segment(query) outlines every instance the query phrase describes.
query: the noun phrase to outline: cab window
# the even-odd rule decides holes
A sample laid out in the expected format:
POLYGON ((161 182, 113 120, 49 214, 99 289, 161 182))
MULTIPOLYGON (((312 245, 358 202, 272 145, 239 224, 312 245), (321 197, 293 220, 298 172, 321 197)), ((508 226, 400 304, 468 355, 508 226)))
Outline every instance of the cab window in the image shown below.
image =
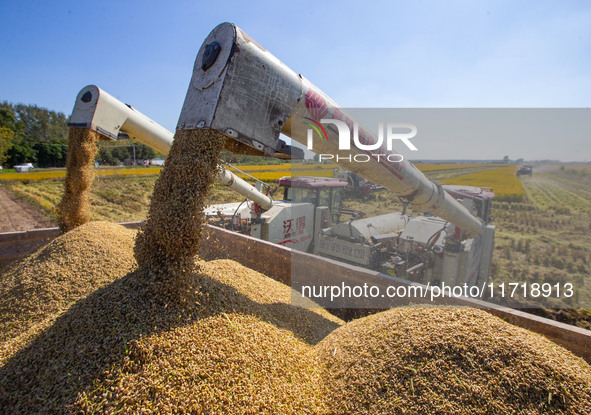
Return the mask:
POLYGON ((321 189, 319 193, 319 201, 318 206, 325 206, 330 207, 331 197, 331 190, 329 189, 321 189))
POLYGON ((285 199, 291 201, 295 202, 299 202, 314 203, 316 206, 317 198, 317 190, 315 189, 296 188, 292 187, 287 187, 285 194, 285 199))
POLYGON ((340 189, 334 189, 333 191, 332 198, 332 202, 330 208, 334 223, 338 223, 340 219, 341 210, 342 192, 340 189))

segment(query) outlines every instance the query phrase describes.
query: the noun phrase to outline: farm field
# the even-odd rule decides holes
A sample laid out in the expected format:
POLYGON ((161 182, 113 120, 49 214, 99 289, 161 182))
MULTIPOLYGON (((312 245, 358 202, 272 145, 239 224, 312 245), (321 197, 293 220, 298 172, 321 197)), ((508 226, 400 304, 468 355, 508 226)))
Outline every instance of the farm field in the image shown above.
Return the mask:
MULTIPOLYGON (((238 166, 242 171, 256 177, 260 180, 267 181, 273 181, 290 174, 291 171, 296 172, 300 175, 314 175, 322 177, 328 177, 332 175, 333 169, 338 166, 331 164, 291 164, 287 163, 278 165, 244 165, 238 166)), ((66 169, 43 169, 22 173, 10 172, 0 173, 0 180, 13 181, 35 181, 55 179, 63 179, 66 175, 66 169)), ((143 176, 158 175, 161 171, 163 167, 137 167, 106 168, 102 167, 95 170, 97 176, 143 176)), ((236 172, 237 175, 243 178, 248 178, 246 175, 236 172)))
POLYGON ((522 201, 525 196, 524 190, 522 184, 515 174, 516 170, 516 165, 497 167, 489 170, 479 171, 449 179, 441 180, 441 184, 450 184, 483 187, 489 187, 493 189, 497 200, 508 201, 522 201))
MULTIPOLYGON (((90 203, 92 207, 92 220, 103 220, 113 222, 145 221, 147 214, 151 195, 158 175, 149 176, 98 176, 94 180, 90 196, 90 203)), ((63 191, 63 180, 41 180, 43 181, 19 182, 0 182, 1 186, 12 191, 19 197, 39 208, 55 221, 57 206, 61 199, 63 191)), ((220 185, 215 185, 209 196, 210 203, 223 203, 240 200, 235 193, 220 185)))
MULTIPOLYGON (((576 287, 579 298, 591 299, 591 236, 591 169, 586 166, 535 166, 533 175, 516 178, 514 165, 437 164, 423 163, 417 165, 428 177, 444 183, 493 187, 496 195, 492 213, 496 234, 492 277, 495 282, 526 281, 530 283, 572 282, 576 287)), ((99 175, 95 180, 91 194, 91 203, 95 220, 118 222, 144 220, 157 174, 145 175, 126 174, 120 175, 99 175)), ((48 215, 54 217, 57 204, 62 196, 63 179, 0 181, 0 185, 38 207, 48 215)), ((347 208, 363 211, 367 217, 400 210, 402 205, 397 197, 382 189, 364 199, 345 198, 347 208)), ((550 306, 561 310, 539 310, 543 315, 591 329, 591 313, 587 310, 571 310, 571 300, 551 301, 550 306)), ((243 170, 262 179, 269 173, 282 177, 291 173, 290 164, 267 166, 238 166, 243 170)), ((215 186, 209 197, 210 204, 243 200, 223 186, 215 186)), ((333 165, 316 166, 307 164, 297 171, 299 175, 332 175, 333 165)), ((149 169, 126 169, 136 171, 149 169)))
POLYGON ((552 300, 551 307, 563 309, 559 311, 546 310, 543 314, 568 323, 578 322, 582 327, 591 328, 591 310, 569 310, 573 301, 578 300, 589 308, 591 304, 591 176, 573 176, 560 166, 542 166, 534 168, 533 176, 520 176, 526 193, 526 200, 521 203, 501 202, 494 205, 493 216, 497 229, 495 247, 493 277, 498 281, 526 281, 530 283, 555 283, 572 282, 575 288, 573 299, 552 300))
MULTIPOLYGON (((143 168, 132 168, 98 169, 92 189, 90 202, 93 207, 93 219, 120 222, 144 220, 146 216, 150 195, 161 168, 157 167, 143 168)), ((18 196, 39 208, 55 220, 56 207, 62 195, 65 170, 50 169, 24 173, 0 173, 0 185, 12 191, 18 196)), ((508 170, 513 171, 514 166, 484 164, 418 163, 417 167, 423 171, 430 178, 446 183, 451 181, 457 184, 474 184, 473 175, 479 177, 485 187, 494 185, 497 198, 502 199, 504 192, 514 192, 505 188, 520 186, 519 180, 513 175, 507 175, 508 170)), ((263 181, 272 182, 284 176, 295 174, 302 176, 332 177, 336 164, 286 164, 279 165, 247 165, 237 166, 241 170, 263 181)), ((220 203, 241 200, 237 195, 221 186, 214 186, 214 190, 210 197, 211 203, 220 203)), ((381 214, 392 210, 390 203, 379 203, 381 214)), ((387 200, 398 201, 398 197, 394 196, 387 200)), ((247 176, 237 173, 240 177, 250 180, 247 176)))

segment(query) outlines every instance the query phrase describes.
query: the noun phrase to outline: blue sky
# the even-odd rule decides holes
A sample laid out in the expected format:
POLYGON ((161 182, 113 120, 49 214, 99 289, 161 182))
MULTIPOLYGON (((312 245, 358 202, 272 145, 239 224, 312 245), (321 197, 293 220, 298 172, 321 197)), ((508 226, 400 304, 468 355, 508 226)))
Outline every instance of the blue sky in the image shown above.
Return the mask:
MULTIPOLYGON (((337 1, 249 1, 69 1, 29 2, 0 0, 0 37, 2 44, 0 71, 0 100, 33 104, 70 114, 78 90, 88 84, 96 84, 121 100, 132 105, 170 130, 174 129, 190 79, 193 62, 203 40, 216 25, 224 21, 233 22, 297 72, 301 73, 345 107, 591 107, 591 1, 385 1, 381 2, 337 1)), ((476 147, 462 152, 462 142, 451 139, 449 153, 434 157, 426 152, 421 158, 496 158, 508 154, 513 158, 561 158, 567 160, 591 160, 591 145, 578 139, 571 144, 565 137, 559 154, 554 147, 524 138, 509 150, 499 149, 497 154, 479 153, 476 147)))

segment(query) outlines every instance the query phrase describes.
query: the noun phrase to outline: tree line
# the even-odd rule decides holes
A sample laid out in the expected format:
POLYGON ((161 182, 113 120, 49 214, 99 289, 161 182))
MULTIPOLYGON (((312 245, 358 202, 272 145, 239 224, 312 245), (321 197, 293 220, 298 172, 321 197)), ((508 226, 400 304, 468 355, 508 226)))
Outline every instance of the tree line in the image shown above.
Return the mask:
MULTIPOLYGON (((15 104, 0 101, 0 166, 9 167, 24 163, 32 163, 37 167, 64 167, 68 148, 67 144, 68 130, 67 124, 68 118, 65 114, 39 107, 35 105, 15 104)), ((145 160, 158 156, 154 150, 142 144, 129 140, 119 140, 115 142, 104 141, 100 143, 97 159, 101 164, 116 165, 132 160, 145 160)))

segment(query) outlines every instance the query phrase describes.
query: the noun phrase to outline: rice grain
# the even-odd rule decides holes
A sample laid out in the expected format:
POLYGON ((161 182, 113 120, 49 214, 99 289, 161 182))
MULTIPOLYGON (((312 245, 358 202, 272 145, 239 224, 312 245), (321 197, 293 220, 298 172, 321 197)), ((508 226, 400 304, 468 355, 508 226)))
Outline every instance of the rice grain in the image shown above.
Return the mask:
POLYGON ((476 414, 497 414, 516 413, 539 414, 588 414, 591 407, 591 368, 586 362, 541 336, 509 324, 482 310, 463 308, 398 308, 356 320, 334 331, 315 347, 324 364, 323 383, 328 390, 327 403, 331 414, 401 414, 405 413, 476 414))

